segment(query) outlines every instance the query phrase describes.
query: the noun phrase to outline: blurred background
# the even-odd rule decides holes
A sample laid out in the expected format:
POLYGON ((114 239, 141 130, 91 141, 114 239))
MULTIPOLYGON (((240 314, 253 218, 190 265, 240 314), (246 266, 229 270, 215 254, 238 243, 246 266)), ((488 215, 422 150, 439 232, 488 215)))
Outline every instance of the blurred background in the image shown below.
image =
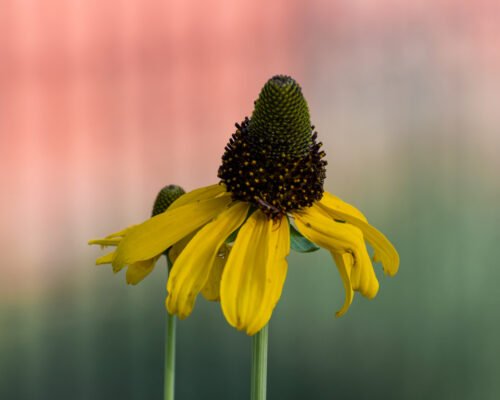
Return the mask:
MULTIPOLYGON (((500 315, 499 311, 500 169, 500 2, 494 1, 429 0, 425 1, 369 0, 254 1, 72 1, 0 0, 0 239, 2 255, 0 286, 0 399, 158 399, 162 396, 165 278, 164 260, 138 287, 126 286, 124 273, 114 275, 108 266, 94 267, 95 258, 104 253, 86 245, 87 239, 99 237, 147 218, 158 189, 173 182, 188 190, 213 183, 224 147, 237 122, 250 115, 261 86, 274 74, 290 74, 300 82, 329 161, 326 189, 359 207, 393 241, 401 256, 400 273, 387 279, 376 266, 382 288, 373 302, 357 296, 347 315, 337 320, 333 316, 345 298, 340 278, 327 252, 291 255, 284 293, 270 324, 269 399, 497 399, 500 395, 500 315)), ((199 298, 192 316, 178 325, 177 399, 246 399, 249 392, 250 338, 226 325, 219 306, 199 298)))

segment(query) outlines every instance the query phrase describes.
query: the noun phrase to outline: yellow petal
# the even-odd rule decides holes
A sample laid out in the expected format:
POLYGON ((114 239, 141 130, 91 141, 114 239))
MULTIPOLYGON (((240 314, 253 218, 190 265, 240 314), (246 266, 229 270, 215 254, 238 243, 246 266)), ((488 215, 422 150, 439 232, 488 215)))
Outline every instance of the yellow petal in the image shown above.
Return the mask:
POLYGON ((324 211, 316 205, 312 206, 293 213, 298 230, 308 239, 314 243, 331 251, 334 251, 338 253, 353 252, 356 258, 361 258, 361 254, 366 252, 362 233, 359 229, 351 225, 335 221, 324 211))
POLYGON ((126 279, 127 283, 135 285, 145 278, 153 269, 160 256, 159 254, 151 259, 137 262, 133 264, 129 265, 126 274, 126 279))
POLYGON ((374 248, 374 261, 381 261, 385 273, 392 276, 397 273, 399 266, 399 255, 388 239, 379 231, 368 223, 365 217, 354 207, 344 202, 330 194, 325 193, 319 204, 332 218, 343 220, 361 229, 366 240, 374 248))
POLYGON ((137 225, 132 225, 122 230, 111 234, 105 237, 107 239, 118 237, 122 237, 126 236, 127 232, 128 232, 136 226, 137 225))
POLYGON ((367 220, 363 213, 351 204, 345 202, 338 197, 328 192, 324 192, 320 203, 326 207, 336 210, 345 214, 351 215, 363 221, 367 222, 367 220))
POLYGON ((89 246, 90 245, 101 245, 101 247, 114 246, 118 246, 118 245, 122 239, 117 237, 115 238, 111 238, 95 239, 88 241, 89 246))
POLYGON ((290 230, 288 220, 285 216, 281 221, 278 226, 274 225, 272 229, 279 231, 274 235, 277 242, 274 261, 270 262, 267 272, 268 274, 268 287, 264 298, 262 304, 260 312, 256 313, 259 316, 247 327, 247 334, 252 335, 258 332, 267 324, 271 317, 272 313, 280 298, 287 274, 287 269, 288 265, 286 259, 290 251, 290 230))
POLYGON ((90 245, 101 245, 101 247, 112 246, 117 246, 121 240, 123 236, 125 236, 135 225, 126 228, 120 231, 111 234, 102 239, 96 239, 88 241, 89 246, 90 245))
POLYGON ((196 189, 183 195, 178 198, 169 206, 168 210, 172 210, 176 208, 180 207, 195 201, 205 200, 214 198, 226 191, 225 187, 219 184, 215 184, 209 186, 196 189))
POLYGON ((163 213, 156 216, 135 227, 122 239, 116 251, 116 255, 113 264, 118 267, 124 265, 129 265, 139 261, 149 259, 161 253, 174 244, 192 232, 208 222, 227 207, 231 201, 230 195, 226 195, 221 197, 205 200, 196 201, 163 213))
POLYGON ((205 298, 210 301, 220 301, 220 286, 223 270, 230 252, 230 248, 224 243, 219 250, 211 269, 209 276, 202 290, 202 294, 205 298))
POLYGON ((379 283, 374 271, 374 269, 368 254, 365 252, 362 259, 354 258, 351 270, 351 284, 353 290, 359 292, 364 296, 370 299, 374 298, 378 292, 379 288, 379 283))
POLYGON ((366 297, 372 298, 377 294, 379 286, 368 254, 364 243, 363 236, 360 230, 354 226, 347 224, 334 221, 327 213, 314 204, 312 207, 294 213, 295 220, 297 227, 302 234, 307 238, 318 245, 338 254, 349 253, 353 255, 353 263, 350 276, 351 285, 353 290, 358 291, 366 297))
POLYGON ((258 210, 251 215, 239 231, 223 272, 221 284, 221 304, 223 312, 229 324, 240 330, 245 330, 247 334, 252 335, 260 330, 269 320, 275 305, 281 293, 286 274, 286 263, 285 258, 289 251, 289 227, 286 217, 275 223, 258 210))
POLYGON ((336 314, 337 317, 344 315, 347 311, 352 302, 354 293, 352 287, 350 278, 353 261, 352 255, 348 253, 344 253, 342 254, 331 252, 333 258, 338 269, 343 282, 344 287, 345 291, 345 299, 344 304, 340 310, 336 314))
POLYGON ((229 235, 241 225, 247 216, 249 203, 237 202, 218 215, 214 220, 203 227, 191 240, 176 260, 172 268, 167 285, 168 297, 166 302, 169 313, 176 314, 182 319, 187 317, 192 311, 196 297, 206 283, 219 249, 229 235))
MULTIPOLYGON (((96 260, 96 265, 108 264, 112 264, 116 251, 114 251, 100 257, 96 260)), ((119 265, 112 265, 112 268, 114 273, 118 273, 124 267, 123 265, 117 266, 119 265)))
POLYGON ((114 251, 100 257, 96 260, 96 265, 109 264, 111 264, 114 256, 114 251))
POLYGON ((187 245, 197 232, 199 230, 196 230, 185 237, 173 245, 170 249, 168 253, 168 254, 169 259, 173 266, 173 264, 187 245))

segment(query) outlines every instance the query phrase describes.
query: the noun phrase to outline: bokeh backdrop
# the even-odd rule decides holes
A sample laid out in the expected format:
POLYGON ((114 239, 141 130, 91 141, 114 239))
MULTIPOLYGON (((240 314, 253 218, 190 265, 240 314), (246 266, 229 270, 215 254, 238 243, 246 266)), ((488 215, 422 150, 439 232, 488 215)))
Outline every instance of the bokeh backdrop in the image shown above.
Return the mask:
MULTIPOLYGON (((0 399, 160 399, 162 394, 165 278, 164 261, 140 286, 126 286, 124 274, 113 275, 110 268, 93 266, 100 249, 88 247, 86 241, 148 218, 156 192, 165 184, 176 183, 190 189, 214 183, 224 146, 238 121, 248 115, 263 83, 276 73, 293 75, 301 84, 329 159, 326 189, 358 206, 394 242, 401 255, 400 273, 394 278, 386 278, 376 266, 382 288, 373 302, 358 296, 345 317, 333 318, 344 297, 341 281, 328 253, 291 254, 285 291, 270 324, 269 399, 500 399, 500 301, 499 297, 500 185, 500 2, 437 0, 417 1, 380 0, 178 1, 130 0, 126 1, 0 0, 0 240, 2 257, 0 283, 0 399)), ((250 338, 226 325, 219 306, 199 298, 193 315, 178 325, 177 399, 246 399, 249 391, 250 338)))

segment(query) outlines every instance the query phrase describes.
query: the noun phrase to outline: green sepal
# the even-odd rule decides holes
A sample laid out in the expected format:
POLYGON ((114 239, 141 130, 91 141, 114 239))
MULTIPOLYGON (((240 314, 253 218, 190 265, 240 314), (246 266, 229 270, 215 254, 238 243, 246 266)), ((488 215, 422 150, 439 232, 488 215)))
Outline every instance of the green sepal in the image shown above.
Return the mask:
POLYGON ((225 241, 225 244, 230 244, 234 242, 241 228, 253 212, 257 210, 257 209, 255 206, 251 205, 248 212, 246 217, 243 223, 234 231, 229 236, 225 241))
POLYGON ((171 269, 173 265, 173 263, 170 259, 169 254, 168 256, 168 251, 171 247, 169 249, 163 253, 165 255, 167 266, 168 273, 170 273, 171 269))
POLYGON ((308 253, 313 252, 319 250, 319 247, 317 246, 306 238, 291 224, 289 224, 290 228, 290 240, 291 248, 298 252, 304 253, 308 253))
POLYGON ((225 241, 226 244, 229 244, 235 241, 238 233, 240 229, 240 228, 236 229, 225 241))

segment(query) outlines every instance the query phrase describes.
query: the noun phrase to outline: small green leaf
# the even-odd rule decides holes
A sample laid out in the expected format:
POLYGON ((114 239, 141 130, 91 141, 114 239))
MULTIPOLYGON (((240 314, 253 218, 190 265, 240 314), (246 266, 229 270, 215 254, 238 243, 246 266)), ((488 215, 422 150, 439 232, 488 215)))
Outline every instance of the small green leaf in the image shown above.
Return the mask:
POLYGON ((297 252, 306 253, 313 252, 319 250, 319 247, 304 237, 294 226, 290 224, 290 238, 291 248, 297 252))

